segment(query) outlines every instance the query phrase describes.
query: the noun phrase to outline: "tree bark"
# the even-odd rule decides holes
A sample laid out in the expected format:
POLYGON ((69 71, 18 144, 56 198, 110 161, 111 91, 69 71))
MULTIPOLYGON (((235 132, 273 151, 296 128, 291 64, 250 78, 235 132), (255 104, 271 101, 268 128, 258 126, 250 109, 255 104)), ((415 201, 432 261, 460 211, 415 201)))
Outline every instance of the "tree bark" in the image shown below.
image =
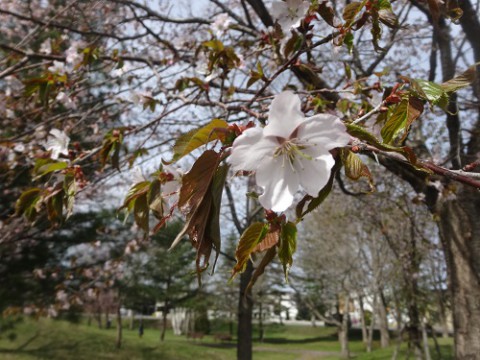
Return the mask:
POLYGON ((116 344, 116 348, 119 349, 121 348, 122 340, 122 324, 121 309, 121 305, 119 304, 117 308, 116 321, 117 319, 117 331, 116 344))
POLYGON ((340 342, 341 348, 341 357, 347 359, 350 357, 348 333, 348 326, 350 297, 348 293, 345 297, 345 301, 343 315, 341 324, 338 328, 338 337, 340 342))
POLYGON ((251 279, 254 270, 252 262, 249 261, 245 270, 240 277, 240 293, 238 310, 237 349, 237 360, 252 360, 252 322, 253 300, 251 294, 246 294, 247 286, 251 279))
POLYGON ((165 338, 165 336, 167 325, 167 307, 165 303, 165 306, 162 312, 162 328, 160 336, 160 341, 163 342, 165 338))
POLYGON ((379 324, 381 340, 380 340, 382 349, 383 348, 385 348, 389 346, 390 339, 388 325, 388 321, 386 307, 386 303, 384 295, 382 289, 379 289, 379 299, 378 304, 379 320, 379 324))
POLYGON ((368 342, 368 334, 365 316, 365 313, 363 301, 363 297, 361 296, 360 295, 358 300, 359 302, 360 312, 360 316, 362 335, 362 340, 365 346, 368 342))
POLYGON ((367 352, 372 352, 373 335, 375 324, 376 317, 377 301, 377 297, 374 293, 373 306, 373 310, 371 316, 371 320, 368 332, 367 347, 367 352))
POLYGON ((262 301, 260 301, 259 304, 259 342, 263 343, 264 339, 264 335, 263 318, 263 312, 262 301))
POLYGON ((438 204, 439 226, 442 240, 447 260, 447 267, 449 278, 449 286, 452 298, 453 318, 454 325, 455 359, 462 360, 478 359, 480 352, 480 283, 479 279, 480 267, 480 194, 474 189, 465 187, 460 189, 455 199, 446 199, 438 204))

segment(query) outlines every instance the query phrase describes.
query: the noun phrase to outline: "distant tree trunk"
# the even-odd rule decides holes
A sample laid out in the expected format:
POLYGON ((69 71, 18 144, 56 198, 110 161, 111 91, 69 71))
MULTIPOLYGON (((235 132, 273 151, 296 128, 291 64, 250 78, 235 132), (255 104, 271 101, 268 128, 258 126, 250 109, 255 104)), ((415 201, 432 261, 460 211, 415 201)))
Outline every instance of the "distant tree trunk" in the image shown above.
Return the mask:
POLYGON ((360 318, 362 334, 362 340, 365 346, 368 342, 368 332, 366 323, 364 306, 363 301, 363 297, 361 296, 359 296, 358 301, 359 301, 360 313, 360 318))
POLYGON ((99 329, 102 329, 102 315, 101 308, 98 308, 98 312, 97 310, 96 315, 97 324, 99 329))
POLYGON ((381 347, 385 348, 389 346, 390 339, 388 325, 388 321, 386 307, 387 306, 384 295, 382 289, 379 289, 379 298, 377 303, 378 307, 379 319, 380 337, 381 347))
POLYGON ((422 322, 422 336, 424 351, 425 356, 425 360, 431 360, 430 349, 429 350, 428 338, 427 327, 425 323, 426 322, 422 322))
POLYGON ((133 310, 129 310, 129 320, 130 318, 129 326, 129 330, 134 330, 134 312, 133 310))
POLYGON ((160 337, 160 341, 164 342, 165 336, 167 325, 167 315, 168 311, 167 302, 166 300, 165 305, 162 311, 162 327, 160 337))
POLYGON ((232 312, 230 312, 229 319, 229 335, 232 336, 233 336, 234 330, 234 323, 233 319, 234 313, 232 312))
POLYGON ((260 301, 259 304, 259 341, 262 342, 264 341, 264 336, 263 317, 263 312, 262 301, 260 301))
POLYGON ((122 340, 122 324, 121 311, 121 307, 120 303, 117 307, 116 317, 117 323, 117 331, 116 346, 119 350, 121 348, 122 340))
POLYGON ((347 359, 350 357, 348 333, 349 305, 350 297, 348 293, 345 298, 345 304, 341 324, 338 328, 338 337, 340 342, 341 348, 341 357, 347 359))
POLYGON ((254 270, 252 262, 248 261, 247 267, 240 277, 240 293, 238 309, 237 349, 237 360, 252 360, 252 322, 253 300, 251 294, 247 294, 246 291, 254 270))
POLYGON ((376 319, 377 297, 378 296, 374 295, 373 304, 373 310, 371 316, 371 320, 368 333, 367 350, 367 352, 371 352, 372 350, 373 337, 375 322, 376 319))

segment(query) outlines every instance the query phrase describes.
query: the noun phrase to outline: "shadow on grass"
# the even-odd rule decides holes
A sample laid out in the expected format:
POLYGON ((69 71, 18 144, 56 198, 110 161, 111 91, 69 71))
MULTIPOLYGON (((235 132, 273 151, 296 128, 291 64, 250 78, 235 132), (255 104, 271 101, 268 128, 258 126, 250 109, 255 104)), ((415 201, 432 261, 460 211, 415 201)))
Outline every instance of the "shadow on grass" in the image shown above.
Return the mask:
POLYGON ((74 342, 67 344, 56 344, 54 340, 41 346, 36 348, 30 349, 26 349, 27 346, 32 343, 35 339, 39 337, 39 332, 17 348, 13 349, 4 349, 0 348, 0 354, 21 354, 33 356, 39 358, 52 358, 56 355, 58 351, 63 351, 74 352, 79 346, 80 342, 74 342))
POLYGON ((236 348, 236 346, 237 346, 235 342, 225 342, 221 343, 196 343, 195 345, 212 348, 223 349, 227 349, 236 348))

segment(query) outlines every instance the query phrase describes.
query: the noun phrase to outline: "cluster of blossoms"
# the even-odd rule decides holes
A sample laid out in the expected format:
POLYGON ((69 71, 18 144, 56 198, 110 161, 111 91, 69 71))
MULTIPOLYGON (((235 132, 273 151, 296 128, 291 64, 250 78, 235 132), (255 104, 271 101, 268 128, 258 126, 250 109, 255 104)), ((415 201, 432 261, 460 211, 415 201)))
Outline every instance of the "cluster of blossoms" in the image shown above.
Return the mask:
POLYGON ((276 1, 272 3, 271 12, 273 16, 281 27, 283 32, 286 33, 291 29, 300 26, 301 22, 305 17, 308 11, 310 6, 310 2, 305 1, 301 0, 287 0, 285 1, 276 1))
POLYGON ((319 114, 306 118, 302 112, 300 98, 291 91, 285 91, 275 97, 271 104, 268 119, 268 124, 263 128, 257 127, 247 129, 234 141, 229 161, 234 171, 255 171, 256 184, 263 189, 263 193, 259 198, 260 203, 265 209, 277 212, 285 211, 292 205, 295 193, 302 188, 310 195, 315 197, 327 183, 335 161, 330 152, 333 148, 346 146, 349 142, 350 138, 343 123, 338 117, 328 114, 319 114))

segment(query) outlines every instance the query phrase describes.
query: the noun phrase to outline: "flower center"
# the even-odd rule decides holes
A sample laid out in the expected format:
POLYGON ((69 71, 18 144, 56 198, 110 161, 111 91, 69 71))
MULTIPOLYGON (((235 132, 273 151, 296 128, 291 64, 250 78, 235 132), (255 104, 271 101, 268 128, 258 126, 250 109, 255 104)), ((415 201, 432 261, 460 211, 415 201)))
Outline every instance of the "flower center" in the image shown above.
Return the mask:
POLYGON ((296 19, 298 17, 297 12, 298 14, 298 9, 294 7, 288 7, 288 13, 287 17, 290 17, 292 19, 296 19))
POLYGON ((307 154, 303 151, 311 145, 306 142, 301 142, 298 138, 286 139, 277 137, 277 141, 279 142, 279 146, 275 149, 274 158, 282 155, 283 161, 282 166, 285 166, 285 162, 287 161, 295 173, 295 168, 294 163, 295 159, 303 169, 303 164, 301 163, 300 158, 310 160, 314 160, 311 156, 307 154))

